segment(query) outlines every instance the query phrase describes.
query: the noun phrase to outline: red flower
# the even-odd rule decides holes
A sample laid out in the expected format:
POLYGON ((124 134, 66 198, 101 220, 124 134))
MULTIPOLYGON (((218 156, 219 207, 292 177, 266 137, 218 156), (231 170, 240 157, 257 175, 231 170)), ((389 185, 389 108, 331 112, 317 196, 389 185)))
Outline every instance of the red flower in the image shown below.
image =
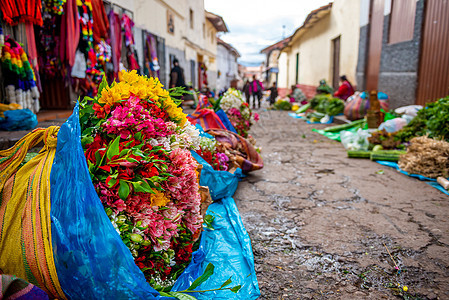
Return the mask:
POLYGON ((99 151, 101 157, 105 154, 106 150, 99 150, 101 148, 105 148, 106 146, 106 142, 100 135, 96 135, 93 142, 90 144, 86 145, 86 147, 85 156, 87 160, 94 164, 96 164, 95 152, 99 151))
POLYGON ((107 104, 103 107, 100 105, 96 103, 94 103, 92 108, 95 112, 96 117, 101 119, 105 118, 105 116, 109 114, 111 110, 110 107, 111 106, 107 104))

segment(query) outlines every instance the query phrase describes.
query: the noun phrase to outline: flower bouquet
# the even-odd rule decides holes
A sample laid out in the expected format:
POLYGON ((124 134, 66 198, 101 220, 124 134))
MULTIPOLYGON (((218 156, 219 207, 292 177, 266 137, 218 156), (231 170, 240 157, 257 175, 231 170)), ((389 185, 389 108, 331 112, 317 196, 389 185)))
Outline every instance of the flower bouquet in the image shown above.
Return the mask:
POLYGON ((216 171, 228 171, 229 169, 230 159, 225 153, 221 152, 217 149, 217 142, 215 139, 211 139, 206 137, 200 137, 200 144, 199 149, 195 151, 198 154, 213 167, 216 171))
POLYGON ((173 100, 158 80, 137 75, 135 71, 119 73, 120 82, 109 85, 103 81, 95 98, 86 98, 81 102, 80 121, 82 128, 82 142, 93 184, 113 225, 132 254, 136 264, 144 274, 151 285, 156 289, 171 286, 190 261, 194 242, 199 236, 203 221, 200 209, 201 201, 198 182, 197 163, 190 154, 190 150, 197 150, 199 146, 199 132, 187 121, 186 116, 178 106, 177 100, 173 100))
POLYGON ((239 135, 244 137, 248 137, 248 132, 254 121, 258 121, 260 116, 256 113, 253 114, 247 103, 243 99, 241 92, 235 89, 231 88, 226 91, 220 101, 220 108, 225 111, 231 123, 234 127, 239 135))

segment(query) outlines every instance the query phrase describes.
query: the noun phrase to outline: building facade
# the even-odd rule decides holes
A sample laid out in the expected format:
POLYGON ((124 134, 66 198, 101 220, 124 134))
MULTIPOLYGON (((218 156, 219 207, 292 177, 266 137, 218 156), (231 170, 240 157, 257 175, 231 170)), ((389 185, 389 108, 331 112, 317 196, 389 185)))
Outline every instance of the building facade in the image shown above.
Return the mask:
POLYGON ((302 26, 295 31, 287 45, 281 51, 279 58, 279 65, 278 86, 282 88, 288 88, 293 85, 317 86, 320 80, 324 79, 335 88, 338 88, 340 75, 346 75, 351 82, 356 86, 356 70, 358 53, 360 1, 335 0, 334 2, 312 11, 307 17, 302 26))
POLYGON ((427 0, 362 0, 360 14, 360 31, 359 54, 357 68, 357 79, 361 89, 378 90, 386 93, 390 99, 390 106, 394 108, 415 103, 423 105, 427 102, 432 101, 449 94, 449 74, 447 67, 449 60, 449 36, 447 32, 449 21, 449 1, 427 0))
POLYGON ((216 85, 217 91, 227 90, 231 85, 231 81, 239 79, 238 70, 238 64, 237 60, 240 56, 239 52, 233 47, 222 40, 218 38, 217 53, 217 83, 216 85))
POLYGON ((204 0, 181 1, 171 0, 140 0, 128 1, 120 0, 128 3, 133 2, 134 14, 137 36, 140 31, 147 31, 161 38, 160 55, 161 68, 159 77, 164 84, 168 84, 170 71, 173 66, 173 59, 177 59, 184 70, 185 79, 187 84, 199 89, 205 86, 215 87, 216 77, 217 33, 228 31, 222 18, 204 10, 204 0))
POLYGON ((261 50, 260 53, 264 54, 266 55, 266 59, 264 63, 264 81, 267 86, 272 84, 278 81, 279 67, 279 58, 281 51, 290 41, 292 37, 288 37, 280 41, 261 50))

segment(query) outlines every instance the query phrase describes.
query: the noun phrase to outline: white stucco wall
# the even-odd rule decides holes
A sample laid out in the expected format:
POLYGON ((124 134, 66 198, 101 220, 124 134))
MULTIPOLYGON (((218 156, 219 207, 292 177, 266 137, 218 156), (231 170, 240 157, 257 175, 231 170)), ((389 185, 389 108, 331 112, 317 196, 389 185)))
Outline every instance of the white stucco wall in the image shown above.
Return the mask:
POLYGON ((225 88, 229 88, 232 79, 237 79, 238 75, 238 66, 237 59, 227 48, 220 44, 217 44, 217 81, 216 86, 217 92, 225 88), (221 72, 220 77, 218 77, 218 72, 221 72))
POLYGON ((296 71, 296 54, 299 53, 299 83, 310 85, 318 85, 320 79, 326 79, 329 83, 332 82, 332 40, 340 35, 340 75, 346 75, 353 84, 356 84, 356 68, 357 64, 360 23, 360 1, 352 0, 335 0, 332 7, 330 14, 325 16, 301 34, 294 37, 291 42, 291 49, 283 51, 287 54, 287 67, 282 67, 282 72, 287 72, 287 74, 279 74, 279 81, 280 87, 289 87, 295 83, 296 71), (352 5, 347 5, 349 1, 352 5))

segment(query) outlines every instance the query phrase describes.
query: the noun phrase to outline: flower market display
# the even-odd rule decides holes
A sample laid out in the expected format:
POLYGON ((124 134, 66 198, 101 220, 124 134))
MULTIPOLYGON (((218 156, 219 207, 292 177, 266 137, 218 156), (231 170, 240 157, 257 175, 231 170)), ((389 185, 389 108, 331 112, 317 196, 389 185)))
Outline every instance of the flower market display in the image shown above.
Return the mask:
POLYGON ((229 171, 229 166, 230 160, 228 156, 224 153, 218 151, 217 146, 217 142, 215 139, 211 139, 206 137, 200 137, 199 148, 196 152, 198 154, 216 170, 219 171, 229 171))
MULTIPOLYGON (((82 141, 92 181, 110 219, 123 241, 130 250, 136 263, 152 286, 171 286, 190 261, 194 241, 199 235, 202 224, 197 168, 197 163, 190 154, 190 150, 213 150, 211 145, 200 144, 199 133, 187 120, 186 116, 157 79, 142 77, 132 71, 120 73, 121 81, 110 86, 103 82, 100 86, 98 95, 93 99, 86 97, 81 106, 80 119, 82 130, 82 141)), ((219 163, 224 160, 219 156, 219 163)))
POLYGON ((219 107, 225 111, 231 123, 236 130, 238 134, 244 137, 248 137, 248 133, 253 123, 259 121, 259 115, 256 113, 253 114, 249 106, 244 100, 241 92, 235 89, 229 88, 224 94, 219 103, 219 107))

